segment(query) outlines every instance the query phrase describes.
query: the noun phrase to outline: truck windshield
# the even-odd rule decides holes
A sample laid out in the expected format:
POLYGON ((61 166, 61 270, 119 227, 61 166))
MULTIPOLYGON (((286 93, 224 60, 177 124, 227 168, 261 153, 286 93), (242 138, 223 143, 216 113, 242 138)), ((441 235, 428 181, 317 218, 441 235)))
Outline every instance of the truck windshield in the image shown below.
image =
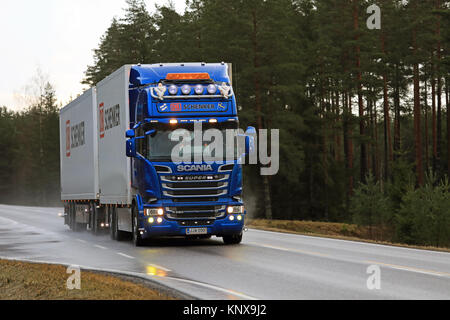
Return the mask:
POLYGON ((177 155, 181 158, 194 160, 194 157, 205 156, 214 157, 214 161, 220 162, 226 160, 227 150, 231 155, 232 159, 236 160, 238 156, 238 140, 236 137, 236 130, 238 126, 237 122, 226 122, 228 123, 206 124, 202 124, 202 136, 207 129, 216 129, 220 131, 222 138, 222 142, 221 146, 222 154, 218 151, 219 147, 213 147, 214 139, 207 141, 202 141, 202 145, 194 146, 194 124, 184 124, 175 126, 171 125, 153 125, 149 128, 157 130, 155 134, 147 137, 147 147, 145 151, 147 159, 151 161, 172 161, 172 152, 176 146, 180 144, 181 138, 175 137, 174 132, 178 129, 185 129, 189 134, 191 148, 180 149, 177 155), (189 154, 184 153, 189 151, 189 154))

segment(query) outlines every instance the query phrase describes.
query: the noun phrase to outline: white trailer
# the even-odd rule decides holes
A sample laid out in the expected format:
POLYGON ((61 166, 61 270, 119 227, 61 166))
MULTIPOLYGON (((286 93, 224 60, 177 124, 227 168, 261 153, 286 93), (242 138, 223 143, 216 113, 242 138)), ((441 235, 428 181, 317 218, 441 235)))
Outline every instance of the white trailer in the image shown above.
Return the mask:
POLYGON ((97 200, 99 196, 98 161, 98 140, 93 138, 97 136, 96 92, 95 88, 91 88, 78 98, 70 103, 60 111, 60 148, 61 188, 61 200, 97 200))
POLYGON ((77 230, 88 228, 96 232, 102 228, 107 228, 113 222, 117 221, 114 237, 120 236, 120 231, 131 231, 131 211, 129 207, 132 201, 131 186, 131 160, 126 155, 125 147, 126 143, 125 133, 129 125, 129 80, 131 65, 125 65, 74 100, 60 111, 61 196, 65 204, 65 221, 72 229, 77 230))
POLYGON ((99 126, 99 131, 97 136, 98 142, 99 173, 100 195, 100 204, 106 204, 131 205, 131 160, 126 155, 126 140, 125 133, 129 128, 130 119, 129 102, 129 80, 131 65, 126 65, 121 68, 97 84, 97 99, 99 126))

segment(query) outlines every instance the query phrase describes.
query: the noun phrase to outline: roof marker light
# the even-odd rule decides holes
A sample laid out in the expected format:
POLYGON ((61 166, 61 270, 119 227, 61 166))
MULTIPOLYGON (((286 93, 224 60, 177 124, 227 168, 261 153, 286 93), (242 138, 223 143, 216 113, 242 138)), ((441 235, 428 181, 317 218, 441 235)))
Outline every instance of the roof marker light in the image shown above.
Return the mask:
POLYGON ((215 94, 217 91, 217 86, 214 84, 210 84, 209 86, 208 84, 207 90, 209 94, 215 94))
POLYGON ((176 95, 178 92, 178 87, 176 85, 172 85, 168 88, 170 89, 168 90, 171 95, 176 95))
POLYGON ((178 120, 174 119, 172 119, 168 122, 171 124, 177 124, 178 122, 178 120))
POLYGON ((199 86, 198 84, 195 88, 195 93, 198 95, 202 95, 204 91, 204 87, 203 86, 199 84, 199 86))
POLYGON ((219 121, 216 119, 211 119, 210 118, 209 123, 216 123, 219 121))
POLYGON ((209 80, 211 79, 209 73, 168 73, 166 76, 166 80, 209 80))
POLYGON ((181 88, 181 90, 184 95, 188 95, 190 94, 192 89, 191 90, 191 86, 187 85, 183 85, 181 88))

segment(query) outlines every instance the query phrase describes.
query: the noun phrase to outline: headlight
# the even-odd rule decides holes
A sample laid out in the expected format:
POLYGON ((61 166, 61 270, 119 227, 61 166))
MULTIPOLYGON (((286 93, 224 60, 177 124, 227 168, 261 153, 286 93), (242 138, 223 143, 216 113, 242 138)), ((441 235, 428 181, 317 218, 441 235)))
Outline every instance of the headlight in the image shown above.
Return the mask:
POLYGON ((169 94, 174 95, 176 95, 178 92, 178 87, 175 85, 171 85, 169 88, 169 94))
POLYGON ((217 91, 217 86, 214 84, 210 84, 209 86, 208 84, 207 90, 209 94, 215 94, 217 91))
POLYGON ((204 90, 204 87, 201 85, 197 85, 195 88, 195 93, 198 95, 202 95, 204 90))
POLYGON ((228 214, 243 214, 244 212, 244 206, 229 206, 227 210, 228 214))
POLYGON ((161 208, 145 208, 144 211, 145 216, 160 216, 164 215, 164 210, 161 208))
POLYGON ((192 89, 191 90, 191 86, 187 85, 183 85, 181 88, 181 90, 184 95, 188 95, 190 94, 192 89))

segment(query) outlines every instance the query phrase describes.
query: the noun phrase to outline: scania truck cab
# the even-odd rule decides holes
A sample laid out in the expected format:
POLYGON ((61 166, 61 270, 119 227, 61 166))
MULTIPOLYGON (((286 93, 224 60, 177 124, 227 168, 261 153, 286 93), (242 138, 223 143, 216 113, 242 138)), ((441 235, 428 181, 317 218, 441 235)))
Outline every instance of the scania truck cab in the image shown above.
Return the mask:
POLYGON ((213 235, 223 237, 225 243, 240 243, 244 226, 245 212, 242 196, 242 168, 236 135, 227 135, 227 131, 231 132, 238 129, 237 105, 228 73, 229 68, 227 64, 202 64, 171 64, 149 65, 134 67, 131 72, 133 93, 136 97, 136 106, 131 130, 127 131, 127 155, 132 158, 132 186, 135 193, 137 208, 139 214, 135 215, 134 241, 138 243, 143 239, 156 236, 192 236, 209 237, 213 235), (220 133, 223 138, 221 150, 213 150, 216 154, 210 154, 211 141, 203 141, 205 131, 213 129, 220 133), (182 132, 190 145, 174 153, 181 140, 173 136, 178 132, 182 132), (204 155, 216 156, 220 153, 224 156, 205 162, 204 155), (174 162, 174 155, 189 161, 186 162, 174 162), (195 131, 195 127, 200 128, 200 137, 195 131), (195 145, 195 138, 202 139, 195 145))

